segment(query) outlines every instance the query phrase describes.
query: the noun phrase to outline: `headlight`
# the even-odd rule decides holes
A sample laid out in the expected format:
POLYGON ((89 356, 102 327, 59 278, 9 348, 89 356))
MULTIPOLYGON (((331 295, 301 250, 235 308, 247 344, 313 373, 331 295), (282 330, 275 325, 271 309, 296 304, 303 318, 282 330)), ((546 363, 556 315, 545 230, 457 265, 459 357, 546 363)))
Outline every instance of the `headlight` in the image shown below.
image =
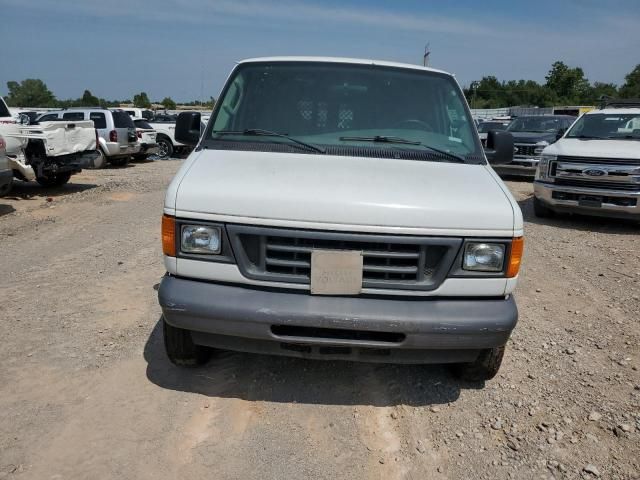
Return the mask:
POLYGON ((537 142, 535 147, 534 152, 535 155, 539 155, 542 154, 543 150, 550 144, 546 141, 539 141, 541 142, 537 142))
POLYGON ((557 156, 553 155, 542 155, 541 159, 538 164, 536 172, 536 179, 549 179, 549 168, 551 162, 557 160, 557 156))
POLYGON ((502 271, 504 263, 505 251, 505 244, 483 243, 468 243, 465 247, 463 262, 463 269, 467 270, 489 272, 497 272, 502 271))
POLYGON ((216 227, 197 225, 183 225, 181 232, 181 251, 185 253, 208 254, 219 254, 221 251, 221 229, 216 227))

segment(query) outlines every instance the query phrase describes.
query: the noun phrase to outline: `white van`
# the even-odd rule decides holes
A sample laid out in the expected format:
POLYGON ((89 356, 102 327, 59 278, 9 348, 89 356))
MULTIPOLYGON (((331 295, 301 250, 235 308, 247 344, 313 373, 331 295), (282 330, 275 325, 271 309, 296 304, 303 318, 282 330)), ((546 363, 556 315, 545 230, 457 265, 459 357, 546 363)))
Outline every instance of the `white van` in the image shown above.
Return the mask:
MULTIPOLYGON (((463 94, 452 74, 418 66, 366 60, 286 57, 246 60, 235 66, 202 135, 199 113, 181 113, 176 124, 176 138, 186 144, 198 144, 168 187, 161 224, 166 273, 159 288, 167 355, 175 364, 190 365, 204 362, 214 348, 322 359, 339 359, 378 362, 456 364, 456 372, 466 379, 483 380, 494 377, 501 363, 505 346, 518 318, 514 295, 523 248, 523 220, 518 204, 488 163, 463 94)), ((495 155, 511 155, 513 146, 493 139, 495 155)))

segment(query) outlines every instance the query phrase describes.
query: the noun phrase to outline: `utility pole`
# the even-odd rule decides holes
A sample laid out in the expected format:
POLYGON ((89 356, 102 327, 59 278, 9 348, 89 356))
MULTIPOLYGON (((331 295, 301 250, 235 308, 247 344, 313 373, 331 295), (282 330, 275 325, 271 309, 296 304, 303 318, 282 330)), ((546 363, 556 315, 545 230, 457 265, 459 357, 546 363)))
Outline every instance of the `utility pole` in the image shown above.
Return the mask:
POLYGON ((479 86, 479 82, 477 81, 472 81, 470 85, 471 88, 473 92, 472 97, 472 108, 475 109, 476 103, 476 98, 477 90, 479 86))
POLYGON ((429 48, 430 44, 431 43, 427 43, 425 46, 425 48, 423 58, 423 66, 427 67, 428 66, 430 53, 431 53, 429 48))

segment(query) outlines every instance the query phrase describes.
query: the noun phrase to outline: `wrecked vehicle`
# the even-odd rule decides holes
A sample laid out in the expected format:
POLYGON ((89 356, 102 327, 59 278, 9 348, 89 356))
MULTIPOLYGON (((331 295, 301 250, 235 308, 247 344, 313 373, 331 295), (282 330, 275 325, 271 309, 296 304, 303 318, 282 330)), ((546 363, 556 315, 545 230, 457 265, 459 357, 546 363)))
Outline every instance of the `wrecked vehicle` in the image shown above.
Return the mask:
POLYGON ((4 196, 10 192, 12 186, 13 174, 11 168, 9 167, 9 163, 8 159, 6 155, 6 144, 4 138, 0 135, 0 196, 4 196))
MULTIPOLYGON (((36 181, 43 186, 57 186, 67 183, 72 175, 81 171, 83 167, 89 165, 97 155, 95 129, 92 121, 65 121, 43 122, 38 125, 30 125, 7 121, 0 123, 0 134, 6 142, 6 152, 11 170, 15 178, 26 181, 36 181)), ((7 106, 0 97, 0 107, 7 106)))
MULTIPOLYGON (((203 134, 199 112, 180 113, 176 126, 176 139, 196 147, 168 187, 162 221, 162 243, 166 271, 157 293, 163 313, 164 344, 168 358, 177 365, 194 365, 205 362, 214 348, 319 359, 399 363, 450 363, 459 377, 479 382, 496 376, 518 315, 513 295, 523 251, 523 220, 519 205, 488 163, 462 91, 452 74, 419 66, 367 60, 283 57, 241 61, 230 75, 203 134)), ((502 132, 490 132, 491 156, 512 156, 513 142, 495 142, 502 132)))

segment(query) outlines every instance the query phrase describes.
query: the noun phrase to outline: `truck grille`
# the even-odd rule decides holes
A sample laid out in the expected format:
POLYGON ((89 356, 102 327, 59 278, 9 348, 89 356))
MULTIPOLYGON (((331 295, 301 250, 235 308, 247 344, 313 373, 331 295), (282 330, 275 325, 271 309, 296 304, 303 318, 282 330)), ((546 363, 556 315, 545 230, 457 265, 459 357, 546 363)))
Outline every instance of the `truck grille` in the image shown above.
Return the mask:
POLYGON ((438 287, 447 274, 462 243, 462 238, 394 236, 267 228, 249 226, 229 225, 227 227, 240 270, 246 277, 264 281, 294 283, 309 285, 311 274, 311 254, 314 249, 362 251, 363 256, 363 288, 374 288, 430 290, 438 287))
POLYGON ((536 157, 535 152, 536 146, 531 144, 515 144, 516 149, 514 156, 517 157, 536 157))
POLYGON ((559 156, 556 161, 550 163, 550 173, 557 185, 631 191, 640 191, 640 160, 578 157, 559 156))

